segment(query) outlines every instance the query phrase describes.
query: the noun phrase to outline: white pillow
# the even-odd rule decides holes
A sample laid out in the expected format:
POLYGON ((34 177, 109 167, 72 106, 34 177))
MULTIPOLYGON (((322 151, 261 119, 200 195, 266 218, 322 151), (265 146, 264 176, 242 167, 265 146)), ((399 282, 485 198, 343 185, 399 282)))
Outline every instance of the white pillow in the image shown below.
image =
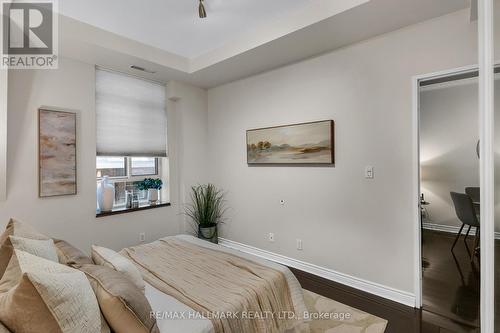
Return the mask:
POLYGON ((145 284, 140 272, 131 261, 118 253, 110 249, 94 245, 92 247, 92 258, 96 264, 109 267, 124 274, 128 278, 143 292, 145 291, 145 284))
POLYGON ((50 260, 55 262, 59 262, 57 253, 56 248, 52 239, 42 240, 31 239, 13 236, 9 236, 9 239, 14 249, 20 250, 42 258, 50 260))

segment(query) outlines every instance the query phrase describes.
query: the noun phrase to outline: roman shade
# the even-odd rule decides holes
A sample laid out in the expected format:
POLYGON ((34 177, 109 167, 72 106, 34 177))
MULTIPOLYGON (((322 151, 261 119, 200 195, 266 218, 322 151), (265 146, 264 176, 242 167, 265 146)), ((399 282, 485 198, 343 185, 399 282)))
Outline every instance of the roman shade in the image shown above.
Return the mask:
POLYGON ((155 157, 167 157, 167 130, 165 86, 127 75, 100 69, 96 69, 96 115, 97 137, 97 156, 132 156, 155 157))

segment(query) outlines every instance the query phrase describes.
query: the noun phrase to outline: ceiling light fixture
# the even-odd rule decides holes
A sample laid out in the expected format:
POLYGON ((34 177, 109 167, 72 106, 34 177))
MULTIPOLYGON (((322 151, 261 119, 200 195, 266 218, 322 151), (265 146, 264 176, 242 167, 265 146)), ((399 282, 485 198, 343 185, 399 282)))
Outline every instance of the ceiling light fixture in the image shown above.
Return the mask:
POLYGON ((202 18, 206 18, 207 16, 207 15, 203 1, 204 0, 200 0, 199 3, 199 17, 202 18))

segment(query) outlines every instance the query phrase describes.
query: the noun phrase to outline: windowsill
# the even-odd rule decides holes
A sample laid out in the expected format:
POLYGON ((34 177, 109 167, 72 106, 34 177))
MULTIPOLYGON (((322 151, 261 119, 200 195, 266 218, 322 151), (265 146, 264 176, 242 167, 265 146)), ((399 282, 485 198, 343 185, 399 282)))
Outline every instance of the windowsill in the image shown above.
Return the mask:
POLYGON ((97 218, 115 215, 128 213, 146 210, 164 207, 166 207, 172 205, 168 202, 160 202, 156 204, 152 204, 148 203, 142 204, 137 208, 129 208, 121 207, 115 208, 111 211, 107 212, 99 212, 95 214, 97 218))

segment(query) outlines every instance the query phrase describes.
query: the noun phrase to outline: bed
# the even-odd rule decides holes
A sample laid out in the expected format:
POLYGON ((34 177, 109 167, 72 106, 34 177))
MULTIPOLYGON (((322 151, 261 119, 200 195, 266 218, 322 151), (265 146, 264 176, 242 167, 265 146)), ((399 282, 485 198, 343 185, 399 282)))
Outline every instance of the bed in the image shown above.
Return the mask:
POLYGON ((27 224, 11 219, 0 237, 0 331, 24 332, 39 331, 59 333, 107 333, 111 331, 122 333, 255 333, 309 332, 309 326, 304 319, 308 317, 301 286, 291 271, 286 267, 251 255, 185 235, 166 237, 153 242, 123 249, 120 253, 96 245, 92 245, 92 258, 63 240, 55 240, 38 232, 27 224))
POLYGON ((291 271, 286 267, 239 251, 214 244, 186 235, 179 235, 164 238, 152 243, 124 249, 120 253, 129 258, 141 272, 146 283, 145 295, 150 303, 161 333, 200 333, 249 331, 276 332, 301 332, 308 331, 301 316, 306 312, 301 286, 291 271), (278 278, 282 276, 285 286, 273 289, 267 285, 279 285, 278 278), (226 318, 219 314, 240 312, 236 318, 226 318), (237 279, 227 271, 234 271, 241 277, 237 279), (216 263, 219 259, 224 268, 220 270, 216 263), (252 307, 252 298, 259 299, 252 307), (257 329, 247 325, 260 325, 257 329), (247 278, 249 285, 255 282, 252 286, 246 287, 247 278), (176 256, 185 256, 185 261, 176 256), (268 281, 263 281, 262 274, 268 281), (199 294, 207 294, 202 298, 199 294), (282 294, 290 295, 285 298, 282 294))

